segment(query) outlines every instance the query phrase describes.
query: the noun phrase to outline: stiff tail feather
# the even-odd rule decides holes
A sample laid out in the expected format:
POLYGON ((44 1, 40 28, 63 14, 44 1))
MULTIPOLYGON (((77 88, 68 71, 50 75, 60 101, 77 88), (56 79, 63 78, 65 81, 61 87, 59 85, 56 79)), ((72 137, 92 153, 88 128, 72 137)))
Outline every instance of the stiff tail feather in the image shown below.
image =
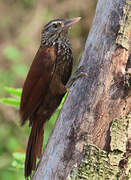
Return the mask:
POLYGON ((44 129, 44 125, 42 126, 39 125, 38 121, 35 121, 32 126, 31 132, 29 138, 26 152, 25 169, 25 177, 31 176, 32 170, 35 170, 36 166, 36 163, 37 157, 40 158, 42 150, 43 142, 44 129))

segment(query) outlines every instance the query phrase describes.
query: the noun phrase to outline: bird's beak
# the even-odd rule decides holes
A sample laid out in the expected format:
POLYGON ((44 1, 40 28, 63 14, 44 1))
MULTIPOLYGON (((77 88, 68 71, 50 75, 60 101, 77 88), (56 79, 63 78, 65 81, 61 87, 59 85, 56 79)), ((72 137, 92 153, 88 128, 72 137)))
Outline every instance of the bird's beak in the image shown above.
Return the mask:
POLYGON ((82 17, 76 17, 78 18, 68 19, 70 20, 65 20, 64 27, 65 28, 69 28, 70 27, 74 24, 78 22, 81 18, 82 17))

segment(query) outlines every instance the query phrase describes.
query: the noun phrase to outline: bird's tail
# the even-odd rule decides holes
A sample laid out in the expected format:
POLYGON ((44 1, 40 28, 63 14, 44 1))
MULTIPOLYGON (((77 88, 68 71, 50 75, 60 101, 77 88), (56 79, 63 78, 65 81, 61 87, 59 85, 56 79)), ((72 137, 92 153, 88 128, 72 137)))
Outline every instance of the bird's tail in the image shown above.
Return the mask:
POLYGON ((26 152, 25 169, 25 177, 31 176, 32 170, 35 170, 36 166, 36 160, 38 156, 40 158, 42 150, 43 142, 44 129, 44 125, 42 126, 39 125, 38 121, 35 121, 32 126, 31 132, 29 138, 26 152))

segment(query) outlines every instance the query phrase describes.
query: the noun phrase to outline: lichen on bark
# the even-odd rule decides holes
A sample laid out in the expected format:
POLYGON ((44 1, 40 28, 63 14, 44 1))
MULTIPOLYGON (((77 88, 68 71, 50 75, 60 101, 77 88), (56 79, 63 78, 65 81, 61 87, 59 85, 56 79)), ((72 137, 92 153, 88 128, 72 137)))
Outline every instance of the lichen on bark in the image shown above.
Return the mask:
POLYGON ((83 151, 83 156, 81 161, 78 167, 74 167, 67 178, 67 180, 87 180, 85 179, 92 180, 122 180, 124 179, 129 180, 131 176, 131 158, 127 148, 128 135, 129 129, 129 125, 131 121, 131 117, 129 114, 127 117, 114 119, 110 128, 110 137, 111 135, 110 148, 111 146, 110 152, 107 152, 100 149, 94 145, 90 144, 89 145, 85 145, 83 151))
POLYGON ((128 118, 118 118, 114 120, 113 120, 110 131, 111 133, 110 132, 111 137, 111 141, 110 145, 111 151, 118 150, 122 152, 126 152, 126 149, 127 137, 128 139, 127 134, 128 118))
POLYGON ((130 40, 131 34, 131 12, 130 14, 131 10, 131 2, 130 0, 126 0, 126 2, 123 9, 123 14, 120 24, 120 28, 117 36, 116 43, 127 49, 131 48, 130 47, 129 38, 130 40))

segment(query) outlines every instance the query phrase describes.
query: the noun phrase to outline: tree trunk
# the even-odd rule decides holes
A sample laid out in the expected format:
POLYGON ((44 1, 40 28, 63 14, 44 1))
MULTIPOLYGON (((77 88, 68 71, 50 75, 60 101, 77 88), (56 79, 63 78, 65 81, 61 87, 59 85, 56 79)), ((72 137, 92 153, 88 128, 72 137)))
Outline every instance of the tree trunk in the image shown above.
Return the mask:
MULTIPOLYGON (((94 153, 93 156, 95 157, 96 152, 103 152, 105 153, 118 151, 122 152, 121 158, 125 157, 128 154, 131 137, 129 131, 129 122, 130 118, 122 118, 128 116, 131 109, 130 83, 131 79, 130 69, 131 65, 129 54, 129 47, 130 43, 129 40, 131 36, 131 0, 99 0, 97 5, 96 12, 93 22, 85 47, 80 64, 84 66, 89 77, 83 77, 78 79, 69 90, 69 93, 60 113, 51 136, 45 149, 37 169, 31 180, 64 180, 71 171, 72 167, 75 166, 81 165, 85 152, 90 152, 94 153), (125 127, 124 132, 126 132, 124 137, 123 133, 118 134, 122 136, 113 135, 113 132, 120 132, 113 128, 113 124, 122 124, 120 127, 125 127), (124 120, 119 123, 119 119, 124 120), (85 151, 85 146, 87 150, 85 151)), ((96 176, 87 176, 87 179, 92 179, 96 176)), ((97 163, 96 167, 100 170, 99 164, 97 163)), ((91 160, 87 155, 87 162, 91 160)), ((116 166, 121 165, 118 162, 116 166)), ((120 157, 119 162, 121 162, 120 157)), ((95 159, 102 158, 100 157, 95 159)))

